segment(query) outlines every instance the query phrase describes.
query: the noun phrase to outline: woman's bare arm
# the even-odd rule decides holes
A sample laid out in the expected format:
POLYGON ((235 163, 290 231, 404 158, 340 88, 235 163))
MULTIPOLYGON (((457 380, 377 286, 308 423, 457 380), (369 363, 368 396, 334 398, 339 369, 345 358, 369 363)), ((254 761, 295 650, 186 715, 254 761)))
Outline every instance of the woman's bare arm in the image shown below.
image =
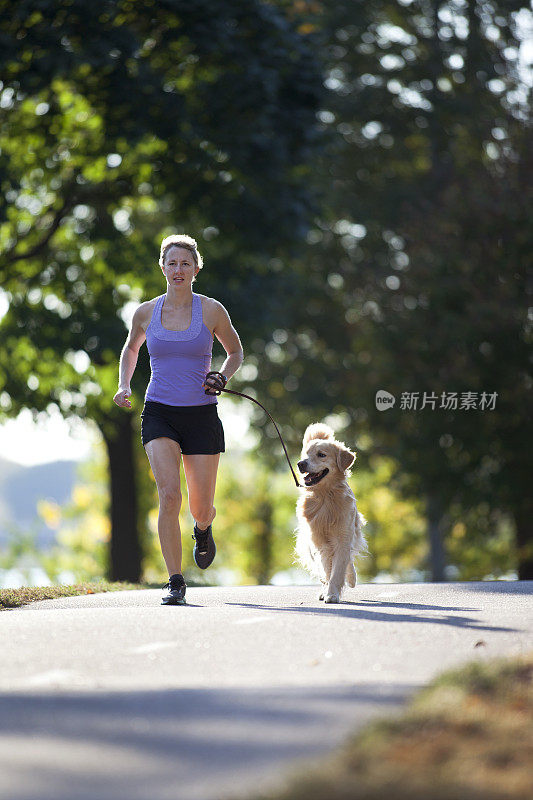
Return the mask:
POLYGON ((225 375, 228 380, 237 372, 243 361, 243 351, 241 342, 236 330, 233 326, 228 313, 224 306, 217 301, 217 317, 214 329, 214 334, 223 346, 227 354, 227 357, 219 372, 225 375))
POLYGON ((113 399, 117 406, 131 408, 131 403, 128 399, 131 395, 130 383, 136 367, 139 349, 146 339, 145 325, 146 321, 148 303, 142 303, 134 313, 129 333, 121 353, 119 367, 119 388, 113 399))

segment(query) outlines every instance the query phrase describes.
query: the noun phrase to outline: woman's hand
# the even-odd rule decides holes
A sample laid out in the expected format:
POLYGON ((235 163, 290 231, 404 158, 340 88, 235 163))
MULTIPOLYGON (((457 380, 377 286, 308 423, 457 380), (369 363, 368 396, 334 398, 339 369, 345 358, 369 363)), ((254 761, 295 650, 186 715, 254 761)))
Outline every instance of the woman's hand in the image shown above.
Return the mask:
POLYGON ((117 406, 121 407, 132 408, 132 405, 128 398, 130 397, 132 393, 130 389, 119 389, 115 395, 113 400, 117 406))
POLYGON ((203 386, 206 395, 219 395, 221 391, 225 386, 227 382, 226 376, 219 372, 213 371, 207 373, 203 386))

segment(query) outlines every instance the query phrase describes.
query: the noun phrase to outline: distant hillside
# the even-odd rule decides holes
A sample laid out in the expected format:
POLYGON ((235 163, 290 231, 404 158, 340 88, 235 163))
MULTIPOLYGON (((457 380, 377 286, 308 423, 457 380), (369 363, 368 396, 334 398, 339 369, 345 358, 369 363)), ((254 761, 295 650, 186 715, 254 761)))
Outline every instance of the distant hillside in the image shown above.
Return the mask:
MULTIPOLYGON (((37 505, 40 500, 48 498, 62 505, 69 501, 76 478, 77 461, 57 461, 42 465, 28 467, 0 458, 0 545, 5 542, 10 528, 13 524, 17 526, 28 526, 38 520, 37 505)), ((43 524, 39 526, 38 540, 40 544, 45 545, 53 539, 54 533, 43 524)))

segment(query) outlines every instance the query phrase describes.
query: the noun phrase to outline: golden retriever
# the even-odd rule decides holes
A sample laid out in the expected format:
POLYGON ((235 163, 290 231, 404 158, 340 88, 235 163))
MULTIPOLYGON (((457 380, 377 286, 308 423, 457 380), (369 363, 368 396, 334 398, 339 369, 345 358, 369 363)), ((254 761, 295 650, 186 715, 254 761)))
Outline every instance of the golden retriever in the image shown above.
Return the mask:
POLYGON ((297 527, 296 551, 301 564, 314 576, 321 580, 323 589, 319 599, 329 603, 338 603, 344 586, 354 587, 357 579, 353 561, 358 554, 367 550, 362 528, 367 522, 357 508, 355 497, 346 480, 356 456, 343 443, 336 441, 333 430, 327 425, 316 423, 307 427, 304 435, 301 459, 298 463, 298 469, 305 479, 297 504, 297 527))

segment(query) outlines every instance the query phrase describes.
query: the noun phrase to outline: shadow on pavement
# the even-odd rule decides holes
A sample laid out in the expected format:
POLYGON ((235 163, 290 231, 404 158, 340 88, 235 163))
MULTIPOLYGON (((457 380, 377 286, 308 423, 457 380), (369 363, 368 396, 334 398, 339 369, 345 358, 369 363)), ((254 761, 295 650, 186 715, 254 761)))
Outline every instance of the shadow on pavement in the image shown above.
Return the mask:
POLYGON ((413 603, 397 603, 386 601, 362 600, 356 603, 341 600, 339 604, 308 606, 276 606, 261 604, 226 602, 226 605, 242 606, 244 608, 253 608, 272 611, 291 612, 295 611, 303 613, 341 616, 341 617, 378 622, 396 622, 429 623, 482 631, 505 632, 523 632, 522 630, 510 627, 484 625, 471 617, 446 614, 440 617, 419 614, 386 613, 382 611, 368 611, 368 607, 380 609, 387 607, 440 612, 447 611, 474 611, 478 609, 469 609, 442 607, 435 605, 420 605, 413 603))
POLYGON ((375 685, 268 689, 195 689, 122 692, 0 694, 0 793, 13 800, 50 800, 84 800, 90 798, 142 800, 167 797, 212 800, 248 787, 252 795, 262 776, 271 781, 294 761, 327 753, 349 732, 377 714, 394 712, 418 686, 375 685))

